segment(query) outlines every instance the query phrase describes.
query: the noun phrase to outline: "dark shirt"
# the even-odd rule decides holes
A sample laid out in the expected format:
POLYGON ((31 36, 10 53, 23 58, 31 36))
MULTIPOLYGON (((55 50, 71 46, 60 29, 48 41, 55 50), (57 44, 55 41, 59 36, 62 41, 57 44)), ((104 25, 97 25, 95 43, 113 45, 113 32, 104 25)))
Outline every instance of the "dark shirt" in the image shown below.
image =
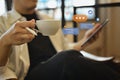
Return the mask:
MULTIPOLYGON (((40 63, 40 62, 48 60, 49 58, 55 54, 56 54, 56 51, 51 42, 48 36, 44 36, 40 33, 37 34, 39 35, 35 37, 32 41, 28 43, 29 54, 30 58, 30 66, 28 74, 35 66, 38 66, 36 65, 40 63)), ((26 17, 27 20, 36 19, 34 20, 39 20, 36 14, 35 13, 31 15, 24 15, 22 16, 26 17)), ((38 29, 37 26, 34 28, 38 29)))

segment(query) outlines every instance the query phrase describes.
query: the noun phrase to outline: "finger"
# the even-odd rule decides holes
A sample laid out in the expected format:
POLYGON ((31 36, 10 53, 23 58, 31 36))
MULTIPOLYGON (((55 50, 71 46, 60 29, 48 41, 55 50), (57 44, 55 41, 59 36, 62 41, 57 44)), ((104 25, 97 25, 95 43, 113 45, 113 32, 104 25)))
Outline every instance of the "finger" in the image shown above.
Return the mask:
POLYGON ((30 41, 36 37, 32 34, 30 33, 27 34, 19 33, 14 36, 16 38, 13 38, 17 41, 21 41, 22 42, 25 41, 23 42, 30 41))
POLYGON ((34 28, 35 26, 35 21, 33 20, 29 21, 21 21, 16 23, 15 26, 19 26, 24 28, 27 27, 34 28))
POLYGON ((24 41, 24 43, 32 41, 35 37, 34 35, 30 34, 25 34, 23 35, 22 35, 20 40, 23 44, 24 41))
POLYGON ((100 26, 100 23, 98 23, 96 24, 95 25, 96 28, 100 26))
POLYGON ((100 26, 100 24, 99 23, 95 24, 95 25, 92 30, 94 31, 92 32, 96 31, 96 28, 97 30, 100 26))
POLYGON ((35 19, 31 19, 33 20, 29 20, 32 21, 34 23, 35 23, 35 19))
MULTIPOLYGON (((100 26, 100 24, 98 22, 93 28, 89 30, 89 35, 93 34, 100 26)), ((98 35, 100 31, 99 31, 93 36, 97 36, 98 35)))
POLYGON ((85 33, 85 36, 88 38, 93 32, 93 30, 91 29, 89 30, 85 33))
MULTIPOLYGON (((29 20, 34 23, 34 26, 37 25, 35 23, 35 19, 31 19, 33 20, 29 20)), ((32 27, 32 29, 36 28, 34 27, 32 27)))
POLYGON ((18 33, 25 34, 31 34, 29 33, 33 34, 26 29, 22 27, 15 27, 14 32, 16 34, 20 34, 18 33))
POLYGON ((92 39, 92 41, 96 41, 98 37, 97 35, 94 35, 92 39))

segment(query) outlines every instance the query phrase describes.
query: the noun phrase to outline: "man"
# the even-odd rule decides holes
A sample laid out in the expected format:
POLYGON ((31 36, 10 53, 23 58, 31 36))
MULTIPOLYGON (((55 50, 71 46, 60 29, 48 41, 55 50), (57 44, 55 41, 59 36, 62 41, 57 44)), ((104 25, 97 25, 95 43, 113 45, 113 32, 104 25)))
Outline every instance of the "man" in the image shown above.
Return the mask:
POLYGON ((34 28, 38 29, 36 25, 35 27, 35 20, 44 19, 51 19, 45 15, 39 14, 38 11, 35 10, 35 8, 37 4, 37 0, 13 0, 13 9, 9 12, 1 16, 0 17, 0 46, 1 44, 0 51, 0 80, 22 80, 27 80, 27 74, 31 73, 31 71, 33 71, 35 67, 39 65, 40 62, 43 62, 47 60, 58 52, 65 50, 71 49, 78 50, 78 51, 82 49, 80 46, 83 42, 90 34, 96 30, 98 26, 94 27, 93 29, 89 30, 82 40, 77 43, 68 43, 64 37, 61 30, 60 30, 53 36, 44 36, 40 33, 36 36, 32 34, 28 31, 27 32, 26 27, 34 28))

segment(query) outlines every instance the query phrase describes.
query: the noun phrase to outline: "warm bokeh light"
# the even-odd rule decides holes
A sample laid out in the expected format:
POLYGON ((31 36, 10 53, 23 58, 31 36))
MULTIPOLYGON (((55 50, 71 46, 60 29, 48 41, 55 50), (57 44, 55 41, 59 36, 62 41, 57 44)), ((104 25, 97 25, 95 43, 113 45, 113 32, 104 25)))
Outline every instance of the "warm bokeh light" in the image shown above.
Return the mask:
POLYGON ((73 17, 73 21, 78 22, 86 22, 88 18, 86 15, 74 15, 73 17))

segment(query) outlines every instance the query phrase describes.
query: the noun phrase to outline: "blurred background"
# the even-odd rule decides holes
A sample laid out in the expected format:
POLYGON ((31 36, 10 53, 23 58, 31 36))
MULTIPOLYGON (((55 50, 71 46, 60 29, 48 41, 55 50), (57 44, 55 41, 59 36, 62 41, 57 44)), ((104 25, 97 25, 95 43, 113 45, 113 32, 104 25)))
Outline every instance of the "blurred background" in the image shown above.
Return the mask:
MULTIPOLYGON (((98 40, 94 43, 86 48, 85 51, 86 51, 99 56, 113 56, 117 59, 115 60, 118 61, 120 60, 120 24, 120 0, 38 0, 38 5, 36 9, 37 9, 41 12, 47 14, 55 19, 60 20, 62 21, 62 25, 61 27, 63 28, 63 32, 66 38, 68 38, 70 42, 76 42, 82 38, 86 30, 91 29, 95 23, 100 22, 107 18, 110 20, 108 24, 106 26, 101 32, 98 40), (74 14, 83 14, 87 16, 88 18, 88 20, 87 21, 83 23, 81 22, 77 23, 72 20, 74 14)), ((0 11, 0 15, 1 15, 5 12, 11 10, 11 5, 12 7, 11 1, 13 0, 0 0, 0 6, 1 10, 0 11)))

